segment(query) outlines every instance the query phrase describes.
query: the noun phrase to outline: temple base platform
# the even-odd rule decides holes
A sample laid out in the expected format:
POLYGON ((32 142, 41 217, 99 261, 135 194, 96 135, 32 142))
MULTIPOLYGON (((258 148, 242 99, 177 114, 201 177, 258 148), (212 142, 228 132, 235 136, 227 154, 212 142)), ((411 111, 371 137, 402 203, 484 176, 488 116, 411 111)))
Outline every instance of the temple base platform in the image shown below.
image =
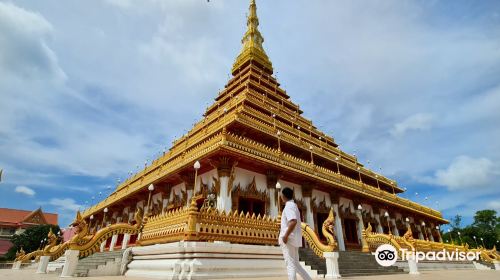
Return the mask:
POLYGON ((135 247, 131 249, 132 260, 128 265, 125 274, 127 276, 166 279, 214 279, 237 278, 252 278, 286 276, 286 270, 280 247, 273 246, 233 244, 225 242, 185 242, 181 242, 135 247))

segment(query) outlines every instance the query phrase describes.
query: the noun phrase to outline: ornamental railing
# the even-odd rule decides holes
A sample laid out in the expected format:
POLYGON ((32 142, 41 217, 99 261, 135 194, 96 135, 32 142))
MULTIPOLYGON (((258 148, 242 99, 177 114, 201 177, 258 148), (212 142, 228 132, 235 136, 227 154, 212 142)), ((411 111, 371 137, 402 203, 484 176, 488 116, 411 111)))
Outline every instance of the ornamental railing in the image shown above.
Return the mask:
POLYGON ((368 253, 369 252, 375 252, 378 246, 385 244, 389 244, 394 246, 398 251, 402 249, 406 249, 412 251, 415 249, 415 245, 407 241, 404 237, 400 237, 390 234, 376 233, 372 232, 372 228, 370 223, 368 223, 368 227, 362 232, 362 252, 368 253))
MULTIPOLYGON (((182 209, 178 209, 154 216, 150 217, 145 224, 138 244, 143 245, 148 245, 181 241, 203 241, 207 242, 218 241, 224 241, 233 243, 267 245, 278 245, 278 240, 280 228, 280 215, 277 219, 266 215, 262 216, 258 215, 235 211, 227 212, 208 207, 202 207, 198 209, 196 202, 192 200, 190 206, 182 209)), ((321 230, 327 240, 326 244, 322 242, 314 230, 313 230, 305 223, 301 223, 302 234, 309 246, 319 257, 323 257, 323 252, 332 252, 337 250, 337 244, 334 237, 333 227, 334 223, 334 215, 332 210, 324 223, 321 230)))
POLYGON ((416 239, 413 238, 411 228, 408 228, 407 232, 402 236, 396 236, 391 234, 377 233, 372 232, 372 228, 369 223, 367 228, 362 231, 362 252, 368 253, 376 251, 377 247, 383 244, 389 244, 395 247, 399 252, 402 248, 409 251, 430 252, 436 252, 444 250, 448 251, 469 252, 479 252, 480 256, 483 261, 491 263, 500 261, 500 256, 495 247, 489 250, 481 247, 474 249, 469 248, 468 244, 462 245, 451 244, 426 240, 416 239))
POLYGON ((31 252, 27 254, 22 250, 16 254, 16 261, 24 262, 28 262, 32 260, 38 261, 41 256, 49 256, 51 261, 55 260, 62 256, 66 250, 78 250, 80 259, 96 252, 100 247, 103 242, 105 242, 114 235, 124 234, 137 235, 141 230, 143 218, 143 213, 141 208, 139 208, 135 215, 136 224, 132 225, 127 223, 117 223, 103 228, 94 233, 91 233, 89 226, 81 216, 80 212, 78 211, 75 219, 72 224, 76 230, 76 234, 69 240, 63 243, 57 245, 57 238, 50 229, 48 236, 49 244, 42 249, 31 252))
POLYGON ((65 251, 69 246, 68 242, 58 244, 58 238, 52 231, 50 228, 47 238, 47 244, 45 247, 26 254, 23 249, 16 253, 16 261, 27 262, 33 260, 38 261, 41 256, 50 256, 50 260, 52 261, 58 258, 63 255, 65 251))
POLYGON ((276 245, 278 240, 279 230, 278 220, 266 215, 263 216, 235 211, 221 212, 213 208, 207 207, 198 209, 196 202, 192 200, 190 206, 183 209, 173 210, 165 213, 150 217, 144 226, 140 239, 137 243, 144 245, 182 241, 225 241, 235 243, 247 244, 276 245))

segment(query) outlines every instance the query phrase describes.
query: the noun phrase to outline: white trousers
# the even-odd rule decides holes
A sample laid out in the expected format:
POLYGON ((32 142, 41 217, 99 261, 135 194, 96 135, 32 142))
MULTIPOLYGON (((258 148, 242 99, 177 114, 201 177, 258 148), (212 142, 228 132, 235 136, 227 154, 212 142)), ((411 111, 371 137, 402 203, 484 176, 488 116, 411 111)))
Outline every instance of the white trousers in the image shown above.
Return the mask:
POLYGON ((296 275, 297 273, 301 276, 303 280, 310 280, 312 279, 300 264, 299 261, 298 247, 293 246, 288 244, 284 244, 281 242, 279 242, 283 253, 283 255, 287 269, 288 279, 291 280, 297 280, 296 275))

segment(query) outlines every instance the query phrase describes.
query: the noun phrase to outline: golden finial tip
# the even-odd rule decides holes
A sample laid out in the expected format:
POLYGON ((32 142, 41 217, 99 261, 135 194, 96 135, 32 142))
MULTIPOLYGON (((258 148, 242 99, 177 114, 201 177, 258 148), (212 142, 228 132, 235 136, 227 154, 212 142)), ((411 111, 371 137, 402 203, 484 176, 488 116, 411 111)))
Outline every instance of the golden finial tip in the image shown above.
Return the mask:
POLYGON ((265 68, 272 74, 273 70, 272 68, 272 64, 269 59, 263 48, 262 43, 264 42, 264 38, 258 30, 259 22, 255 0, 250 0, 249 12, 247 16, 247 30, 243 37, 242 41, 243 47, 234 64, 233 63, 232 73, 234 74, 238 69, 240 67, 246 63, 246 62, 255 60, 265 68))

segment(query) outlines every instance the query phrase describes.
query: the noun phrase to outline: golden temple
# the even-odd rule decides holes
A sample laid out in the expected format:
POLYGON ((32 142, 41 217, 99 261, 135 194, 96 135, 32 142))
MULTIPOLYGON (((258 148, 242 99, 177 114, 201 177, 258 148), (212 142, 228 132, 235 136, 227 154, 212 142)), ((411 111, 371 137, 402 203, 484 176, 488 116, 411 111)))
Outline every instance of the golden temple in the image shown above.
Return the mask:
POLYGON ((447 222, 438 211, 403 198, 398 195, 404 191, 396 182, 367 168, 353 156, 342 151, 332 137, 319 130, 312 121, 303 117, 300 107, 291 101, 274 76, 272 64, 263 47, 264 40, 258 28, 259 23, 255 1, 251 1, 247 18, 247 29, 242 40, 242 48, 232 67, 232 76, 198 123, 185 135, 174 142, 170 150, 119 185, 108 197, 83 212, 82 217, 97 230, 107 224, 130 221, 138 207, 151 216, 188 206, 194 197, 200 207, 209 194, 213 194, 215 206, 220 211, 235 211, 264 216, 278 217, 276 183, 293 188, 305 222, 323 238, 323 234, 319 230, 332 208, 335 214, 337 238, 340 250, 361 249, 361 231, 369 224, 380 233, 402 234, 410 226, 416 238, 440 241, 439 226, 447 222), (200 168, 193 166, 196 161, 200 168))
MULTIPOLYGON (((211 279, 227 278, 235 273, 241 277, 284 276, 282 256, 278 244, 282 204, 277 196, 281 187, 292 187, 302 218, 301 228, 306 247, 326 266, 325 278, 334 279, 339 277, 338 251, 363 254, 376 251, 379 245, 388 244, 399 250, 434 252, 444 250, 479 254, 482 260, 500 268, 500 257, 495 248, 488 250, 481 248, 469 249, 468 244, 443 243, 439 226, 447 222, 438 211, 398 196, 404 191, 395 181, 368 169, 353 156, 342 151, 332 138, 321 131, 309 120, 303 117, 299 106, 293 103, 273 75, 272 64, 263 47, 264 38, 258 29, 259 23, 255 1, 251 0, 247 20, 247 29, 242 40, 242 49, 232 67, 232 77, 203 116, 186 135, 174 142, 170 150, 119 185, 108 197, 77 215, 73 224, 77 233, 68 241, 58 244, 54 235, 50 231, 46 247, 27 254, 21 249, 17 256, 14 270, 33 259, 39 260, 38 273, 46 273, 49 261, 55 263, 64 254, 62 277, 81 276, 83 270, 78 268, 79 259, 123 249, 121 271, 110 272, 103 268, 105 275, 145 276, 166 279, 211 279)), ((363 261, 354 261, 357 270, 371 260, 362 257, 363 261)), ((416 264, 411 265, 409 260, 410 274, 417 274, 416 264)))

